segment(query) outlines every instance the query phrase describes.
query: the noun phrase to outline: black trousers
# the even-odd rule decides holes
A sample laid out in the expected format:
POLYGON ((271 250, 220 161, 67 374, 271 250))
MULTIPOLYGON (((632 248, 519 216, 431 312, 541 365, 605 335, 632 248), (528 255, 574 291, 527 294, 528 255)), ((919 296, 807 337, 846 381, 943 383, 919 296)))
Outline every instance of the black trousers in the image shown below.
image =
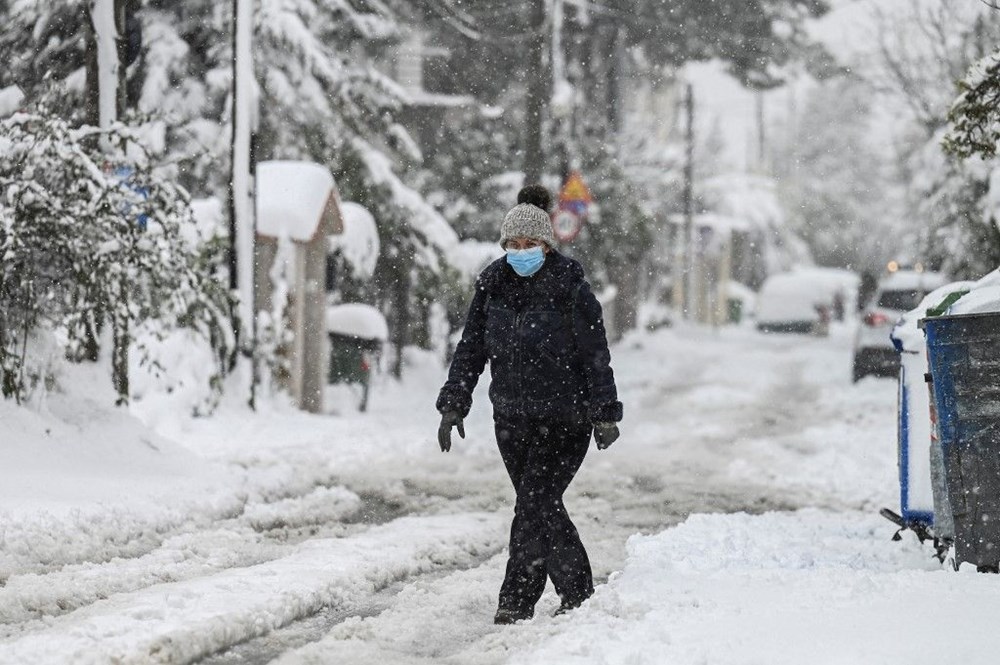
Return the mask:
POLYGON ((499 607, 530 615, 544 590, 547 576, 551 581, 564 604, 578 604, 594 593, 590 562, 577 530, 563 505, 563 495, 586 457, 592 432, 592 425, 580 423, 555 423, 495 415, 495 424, 498 447, 516 492, 515 512, 511 528, 508 564, 499 597, 499 607))

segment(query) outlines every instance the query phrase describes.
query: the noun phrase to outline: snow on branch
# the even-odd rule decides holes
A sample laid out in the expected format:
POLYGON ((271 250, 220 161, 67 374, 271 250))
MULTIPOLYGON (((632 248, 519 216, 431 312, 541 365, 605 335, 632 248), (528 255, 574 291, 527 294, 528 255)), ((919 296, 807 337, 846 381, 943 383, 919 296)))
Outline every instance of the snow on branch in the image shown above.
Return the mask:
POLYGON ((438 211, 431 205, 415 190, 406 185, 392 170, 391 161, 387 156, 362 139, 356 137, 352 142, 352 146, 365 166, 374 184, 386 187, 390 193, 393 203, 409 213, 408 220, 411 227, 427 240, 429 246, 422 256, 431 267, 438 267, 438 258, 431 248, 439 250, 445 256, 459 244, 459 239, 455 231, 438 211))
POLYGON ((959 85, 962 92, 953 105, 949 113, 949 130, 944 139, 944 146, 947 151, 961 158, 966 158, 976 155, 986 158, 996 157, 998 142, 1000 138, 1000 51, 997 51, 974 64, 959 85))

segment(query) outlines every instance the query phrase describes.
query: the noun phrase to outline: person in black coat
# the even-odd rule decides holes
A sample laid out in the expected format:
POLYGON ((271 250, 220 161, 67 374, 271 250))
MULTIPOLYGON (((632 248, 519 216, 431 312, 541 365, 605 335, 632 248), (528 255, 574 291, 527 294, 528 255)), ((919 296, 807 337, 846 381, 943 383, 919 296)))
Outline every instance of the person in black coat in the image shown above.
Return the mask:
POLYGON ((587 553, 562 501, 563 495, 584 460, 592 434, 601 450, 612 444, 619 436, 617 424, 622 418, 601 309, 578 262, 557 252, 549 215, 550 195, 545 188, 534 184, 521 190, 517 205, 506 214, 499 241, 508 254, 487 266, 478 277, 463 334, 454 354, 447 380, 435 403, 442 417, 438 435, 441 451, 450 451, 452 427, 464 438, 464 420, 471 407, 473 390, 488 361, 492 378, 489 393, 493 409, 498 448, 517 494, 509 545, 509 558, 494 621, 500 625, 531 618, 549 577, 562 601, 558 614, 577 607, 593 593, 592 573, 587 553))

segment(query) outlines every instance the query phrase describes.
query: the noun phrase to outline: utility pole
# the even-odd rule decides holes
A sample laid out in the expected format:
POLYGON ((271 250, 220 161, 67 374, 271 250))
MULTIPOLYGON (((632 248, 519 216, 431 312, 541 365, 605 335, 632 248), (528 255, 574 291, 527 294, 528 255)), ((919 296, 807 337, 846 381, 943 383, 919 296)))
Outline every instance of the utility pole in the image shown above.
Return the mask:
POLYGON ((563 44, 563 32, 565 20, 564 0, 552 0, 551 57, 552 101, 550 111, 554 127, 553 135, 554 141, 554 151, 558 154, 560 182, 565 182, 573 168, 575 158, 573 142, 573 115, 575 111, 575 102, 576 92, 569 83, 566 65, 566 56, 563 44))
POLYGON ((542 136, 548 97, 551 93, 551 84, 546 59, 546 48, 547 36, 545 28, 546 16, 546 0, 532 0, 530 9, 531 19, 530 23, 535 31, 530 40, 526 52, 528 62, 527 73, 528 81, 526 105, 526 122, 524 176, 526 184, 539 182, 543 173, 544 159, 542 136))
POLYGON ((685 320, 693 317, 694 295, 693 290, 694 280, 695 258, 693 214, 694 145, 694 98, 693 87, 689 82, 686 86, 685 108, 686 128, 684 178, 684 184, 682 198, 684 219, 682 236, 680 242, 683 249, 682 277, 683 283, 682 299, 683 305, 682 310, 685 320))
POLYGON ((763 91, 757 90, 755 93, 755 109, 757 133, 757 172, 763 174, 768 171, 766 141, 765 102, 763 91))
POLYGON ((120 61, 118 43, 125 31, 125 4, 123 0, 92 0, 90 10, 89 36, 86 71, 87 85, 87 122, 107 130, 117 119, 124 107, 124 64, 120 61))
POLYGON ((250 357, 249 406, 255 409, 257 376, 256 359, 256 335, 254 287, 254 253, 255 231, 253 183, 253 166, 251 146, 254 117, 254 75, 252 50, 253 0, 233 0, 233 78, 231 170, 229 211, 230 253, 229 258, 230 288, 239 296, 234 324, 238 354, 244 354, 250 357))

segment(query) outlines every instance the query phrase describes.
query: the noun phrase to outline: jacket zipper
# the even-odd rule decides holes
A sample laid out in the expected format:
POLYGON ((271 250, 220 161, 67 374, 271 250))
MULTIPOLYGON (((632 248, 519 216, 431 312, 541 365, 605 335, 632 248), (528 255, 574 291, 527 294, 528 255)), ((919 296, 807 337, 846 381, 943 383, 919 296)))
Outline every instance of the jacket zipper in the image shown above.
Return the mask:
POLYGON ((523 364, 524 360, 523 355, 521 329, 521 325, 523 318, 523 312, 516 312, 515 317, 514 326, 516 359, 515 364, 516 370, 518 411, 523 414, 525 411, 523 381, 523 364))

